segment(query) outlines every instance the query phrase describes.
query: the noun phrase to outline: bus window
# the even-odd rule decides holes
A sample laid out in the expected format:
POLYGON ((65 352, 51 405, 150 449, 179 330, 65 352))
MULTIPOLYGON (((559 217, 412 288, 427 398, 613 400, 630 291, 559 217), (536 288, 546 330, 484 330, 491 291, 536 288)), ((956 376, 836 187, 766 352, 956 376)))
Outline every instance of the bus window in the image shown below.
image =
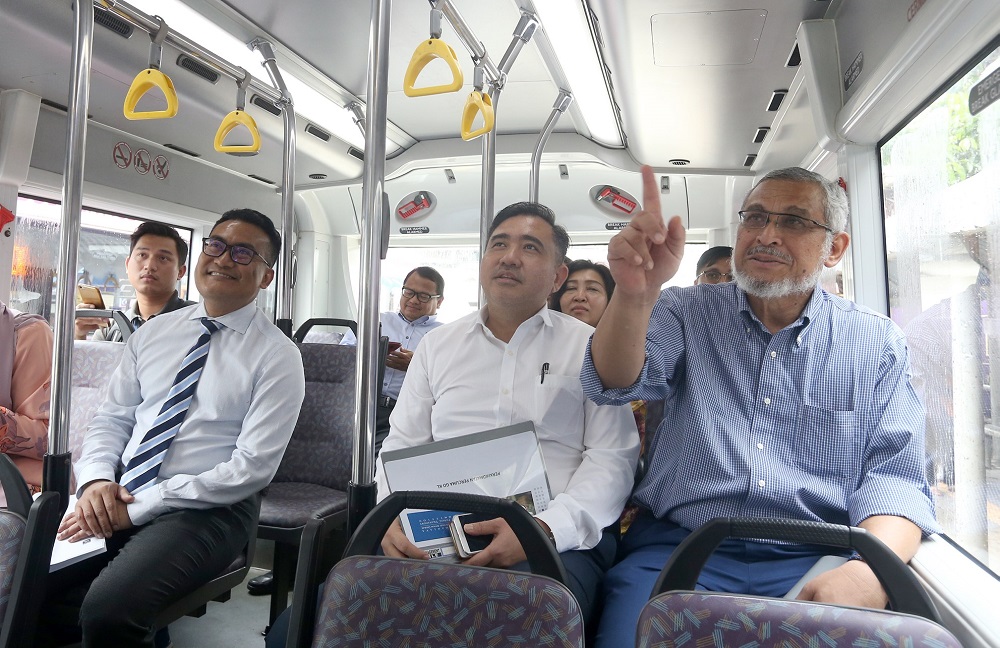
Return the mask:
POLYGON ((1000 231, 1000 103, 985 105, 976 98, 1000 88, 1000 48, 995 47, 880 146, 890 312, 907 334, 914 386, 926 404, 926 472, 936 500, 938 518, 947 535, 995 572, 1000 572, 1000 419, 1000 386, 992 387, 994 372, 1000 377, 1000 283, 992 284, 1000 271, 1000 231))
MULTIPOLYGON (((18 219, 14 243, 14 255, 11 274, 11 306, 19 310, 40 314, 50 321, 55 309, 59 240, 59 227, 61 206, 57 203, 21 195, 18 199, 17 208, 18 219)), ((129 254, 130 235, 141 221, 135 218, 95 210, 83 209, 76 282, 96 286, 101 290, 105 304, 110 308, 127 309, 135 293, 125 272, 125 261, 129 254)), ((187 298, 190 272, 177 285, 180 298, 187 298)), ((191 245, 192 230, 174 226, 178 233, 191 245)))

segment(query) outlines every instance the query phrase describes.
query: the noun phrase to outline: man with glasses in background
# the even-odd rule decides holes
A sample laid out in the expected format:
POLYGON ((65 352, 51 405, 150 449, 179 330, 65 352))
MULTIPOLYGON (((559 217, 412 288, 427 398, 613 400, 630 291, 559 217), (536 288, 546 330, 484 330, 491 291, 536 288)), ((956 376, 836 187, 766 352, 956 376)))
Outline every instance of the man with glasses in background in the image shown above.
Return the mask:
POLYGON ((699 258, 696 265, 696 275, 694 285, 727 283, 733 281, 731 266, 732 248, 728 246, 714 246, 705 251, 699 258))
MULTIPOLYGON (((618 563, 608 572, 598 647, 633 645, 638 616, 670 554, 690 532, 716 517, 784 518, 859 526, 880 539, 904 561, 912 559, 923 536, 938 531, 924 468, 924 420, 921 404, 912 387, 904 335, 890 319, 826 292, 819 285, 820 274, 841 260, 849 244, 847 195, 838 184, 799 167, 767 173, 744 199, 732 258, 735 283, 709 290, 696 287, 659 289, 679 268, 686 236, 678 216, 665 223, 660 211, 659 186, 650 168, 643 168, 644 210, 610 242, 608 257, 617 288, 592 338, 581 376, 587 395, 599 404, 665 399, 664 418, 651 449, 647 471, 632 497, 641 510, 622 540, 618 563)), ((827 551, 822 547, 729 539, 715 551, 698 578, 699 588, 767 596, 784 596, 827 551)), ((884 608, 888 598, 871 568, 855 554, 841 565, 807 581, 797 598, 861 607, 884 608)))
POLYGON ((251 208, 227 211, 204 240, 194 277, 203 302, 152 319, 128 338, 118 371, 112 376, 108 397, 86 432, 76 471, 78 501, 59 526, 59 538, 74 542, 90 537, 105 538, 109 552, 86 563, 82 576, 94 578, 79 610, 84 648, 114 646, 153 646, 153 625, 159 613, 219 575, 243 552, 259 511, 259 492, 268 485, 276 472, 296 422, 304 395, 303 365, 297 348, 255 304, 256 296, 274 280, 273 265, 281 249, 281 238, 270 219, 251 208))

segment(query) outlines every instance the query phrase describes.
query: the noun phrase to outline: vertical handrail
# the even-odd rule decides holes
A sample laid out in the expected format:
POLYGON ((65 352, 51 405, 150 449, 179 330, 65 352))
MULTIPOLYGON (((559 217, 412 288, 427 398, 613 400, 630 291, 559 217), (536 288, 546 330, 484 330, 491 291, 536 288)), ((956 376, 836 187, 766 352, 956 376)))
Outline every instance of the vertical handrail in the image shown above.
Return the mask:
POLYGON ((48 441, 49 450, 45 457, 43 482, 46 489, 60 491, 61 507, 66 507, 69 484, 70 455, 68 445, 69 434, 75 309, 75 290, 81 220, 87 120, 90 89, 90 75, 93 45, 94 7, 90 1, 74 2, 75 30, 72 57, 72 75, 69 92, 67 143, 63 180, 58 276, 58 297, 56 301, 54 347, 52 366, 51 413, 48 441))
POLYGON ((281 232, 283 245, 280 254, 277 311, 276 324, 290 338, 292 334, 293 279, 292 269, 294 222, 294 194, 296 135, 296 125, 293 101, 276 62, 276 58, 272 44, 264 39, 258 38, 251 41, 247 46, 252 50, 259 50, 264 58, 263 65, 267 71, 272 82, 281 93, 281 98, 275 104, 282 109, 284 132, 282 187, 282 205, 281 232))
MULTIPOLYGON (((479 260, 481 260, 487 240, 487 236, 495 209, 496 126, 483 136, 482 151, 481 202, 479 260)), ((523 13, 514 31, 512 40, 500 63, 497 76, 489 82, 490 89, 488 93, 492 101, 494 116, 498 115, 498 106, 501 93, 508 73, 522 48, 532 37, 538 25, 537 19, 531 14, 523 13)), ((484 295, 480 288, 479 295, 479 307, 484 304, 484 295)), ((444 15, 453 20, 446 10, 444 15)))
POLYGON ((374 467, 375 397, 381 392, 377 380, 378 366, 375 352, 379 336, 378 287, 380 283, 380 256, 382 224, 384 216, 384 180, 388 77, 389 22, 391 10, 391 0, 372 0, 369 47, 367 99, 365 126, 365 163, 363 173, 361 252, 358 350, 356 363, 356 429, 360 432, 355 438, 351 483, 348 493, 348 535, 373 506, 375 501, 374 467))
POLYGON ((539 179, 541 155, 548 140, 557 122, 573 102, 573 94, 561 89, 557 97, 550 114, 541 132, 532 156, 529 184, 529 201, 538 202, 539 198, 539 179))

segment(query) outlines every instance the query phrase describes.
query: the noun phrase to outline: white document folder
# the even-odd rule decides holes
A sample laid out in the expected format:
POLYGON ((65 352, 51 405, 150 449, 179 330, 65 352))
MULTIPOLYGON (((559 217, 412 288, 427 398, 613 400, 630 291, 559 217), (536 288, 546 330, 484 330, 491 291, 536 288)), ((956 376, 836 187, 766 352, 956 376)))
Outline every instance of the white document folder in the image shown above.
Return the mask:
MULTIPOLYGON (((50 564, 50 573, 97 555, 106 552, 106 540, 90 537, 74 543, 64 540, 55 539, 50 564)), ((73 511, 77 500, 75 494, 70 494, 67 512, 73 511)))
MULTIPOLYGON (((551 497, 542 457, 532 421, 480 432, 409 448, 383 452, 380 456, 390 491, 433 491, 467 493, 510 498, 522 505, 532 514, 545 510, 551 497)), ((431 553, 432 558, 445 558, 455 553, 448 526, 455 511, 430 511, 407 509, 401 516, 401 521, 409 539, 416 545, 431 553)))

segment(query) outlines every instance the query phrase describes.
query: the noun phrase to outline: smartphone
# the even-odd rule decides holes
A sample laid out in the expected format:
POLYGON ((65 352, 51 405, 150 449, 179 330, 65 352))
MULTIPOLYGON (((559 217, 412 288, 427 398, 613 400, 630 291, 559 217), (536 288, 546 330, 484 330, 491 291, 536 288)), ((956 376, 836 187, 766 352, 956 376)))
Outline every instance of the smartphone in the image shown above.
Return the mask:
POLYGON ((400 342, 388 341, 387 352, 391 353, 402 347, 400 342))
POLYGON ((77 302, 91 305, 97 309, 106 309, 105 304, 101 292, 97 287, 88 285, 77 285, 77 302))
POLYGON ((468 558, 486 548, 493 541, 494 535, 467 535, 464 530, 464 524, 479 522, 496 518, 496 515, 470 514, 455 515, 450 524, 450 530, 457 552, 461 558, 468 558))

